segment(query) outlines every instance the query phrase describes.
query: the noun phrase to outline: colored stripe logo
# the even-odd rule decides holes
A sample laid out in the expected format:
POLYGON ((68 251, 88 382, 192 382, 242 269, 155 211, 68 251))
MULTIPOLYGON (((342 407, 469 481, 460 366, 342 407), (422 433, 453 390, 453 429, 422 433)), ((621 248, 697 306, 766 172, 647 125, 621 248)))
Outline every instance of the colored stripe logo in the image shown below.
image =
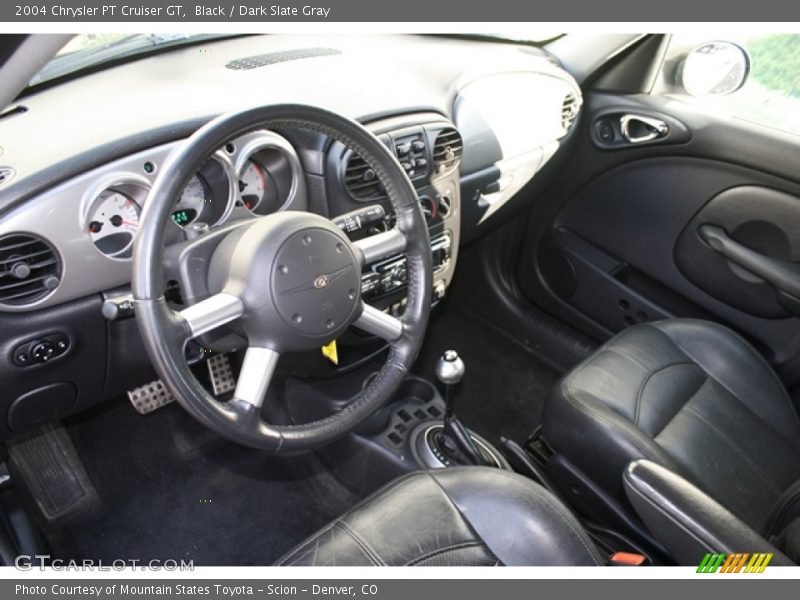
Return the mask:
POLYGON ((706 553, 696 572, 701 573, 763 573, 773 557, 773 553, 706 553))

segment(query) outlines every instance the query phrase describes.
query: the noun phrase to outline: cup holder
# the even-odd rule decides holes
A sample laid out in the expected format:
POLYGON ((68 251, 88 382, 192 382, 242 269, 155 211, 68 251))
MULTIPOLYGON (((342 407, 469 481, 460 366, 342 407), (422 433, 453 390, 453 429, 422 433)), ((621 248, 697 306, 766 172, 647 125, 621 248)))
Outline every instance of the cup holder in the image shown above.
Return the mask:
POLYGON ((438 397, 438 393, 433 384, 423 379, 411 376, 405 379, 398 390, 392 398, 390 405, 399 402, 424 405, 438 397))

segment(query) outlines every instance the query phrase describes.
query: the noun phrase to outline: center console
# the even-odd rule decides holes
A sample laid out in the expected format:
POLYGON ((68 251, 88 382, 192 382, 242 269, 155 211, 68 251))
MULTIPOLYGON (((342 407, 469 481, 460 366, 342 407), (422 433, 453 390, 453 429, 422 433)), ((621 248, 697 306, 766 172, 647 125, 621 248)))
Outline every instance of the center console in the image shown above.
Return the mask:
MULTIPOLYGON (((385 407, 366 421, 352 435, 326 447, 324 459, 341 479, 356 489, 368 491, 410 471, 479 464, 506 470, 512 469, 507 457, 488 440, 457 424, 479 457, 475 461, 465 454, 459 443, 452 444, 452 435, 443 435, 448 428, 452 428, 452 420, 458 421, 454 411, 455 391, 452 378, 440 378, 439 386, 421 377, 409 375, 385 407)), ((306 386, 296 391, 295 397, 308 396, 311 388, 306 386)))
MULTIPOLYGON (((463 427, 454 414, 451 387, 441 378, 443 395, 433 383, 410 374, 392 399, 350 436, 326 447, 325 459, 339 477, 357 489, 370 489, 401 474, 418 469, 444 468, 462 464, 483 464, 498 468, 510 468, 507 460, 491 443, 463 427)), ((367 125, 395 156, 413 184, 428 227, 432 260, 432 301, 434 305, 444 298, 455 271, 461 229, 460 164, 463 146, 460 134, 451 122, 434 113, 416 113, 373 122, 367 125)), ((375 173, 364 160, 338 142, 333 142, 327 152, 326 181, 329 216, 354 241, 390 230, 395 226, 395 218, 390 201, 375 173)), ((310 381, 295 380, 288 382, 287 395, 295 422, 306 422, 341 409, 364 385, 363 377, 373 366, 364 362, 363 370, 350 372, 335 379, 310 381)), ((364 265, 361 277, 361 293, 365 302, 396 316, 404 313, 408 276, 405 254, 399 253, 364 265)), ((362 340, 347 337, 339 341, 348 356, 353 356, 362 340)), ((372 357, 371 349, 364 349, 358 356, 372 357)))
MULTIPOLYGON (((428 224, 433 262, 433 303, 444 298, 454 272, 460 233, 460 200, 459 167, 463 146, 460 134, 452 123, 435 113, 418 113, 373 122, 367 125, 394 154, 414 185, 424 215, 428 224)), ((328 153, 328 170, 336 175, 328 179, 329 209, 334 220, 355 240, 388 230, 394 226, 395 218, 385 191, 373 170, 358 156, 339 143, 333 143, 328 153)), ((362 297, 371 304, 395 315, 403 313, 407 280, 405 255, 397 254, 366 265, 362 274, 362 297)))

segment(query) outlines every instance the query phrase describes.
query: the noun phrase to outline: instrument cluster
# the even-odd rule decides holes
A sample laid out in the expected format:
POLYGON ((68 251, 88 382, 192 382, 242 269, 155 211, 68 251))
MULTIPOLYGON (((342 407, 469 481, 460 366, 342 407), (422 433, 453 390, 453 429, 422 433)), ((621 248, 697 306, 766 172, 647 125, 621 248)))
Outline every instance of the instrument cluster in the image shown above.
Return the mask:
MULTIPOLYGON (((303 190, 303 179, 300 164, 294 149, 286 139, 272 132, 258 131, 229 142, 206 161, 188 181, 179 197, 175 198, 171 215, 174 226, 168 236, 169 241, 182 239, 181 230, 203 223, 211 227, 232 220, 269 214, 287 208, 303 190)), ((120 260, 130 259, 142 209, 146 202, 159 166, 155 159, 143 162, 142 173, 121 171, 103 179, 101 184, 90 190, 84 203, 83 228, 96 249, 109 258, 120 260)))

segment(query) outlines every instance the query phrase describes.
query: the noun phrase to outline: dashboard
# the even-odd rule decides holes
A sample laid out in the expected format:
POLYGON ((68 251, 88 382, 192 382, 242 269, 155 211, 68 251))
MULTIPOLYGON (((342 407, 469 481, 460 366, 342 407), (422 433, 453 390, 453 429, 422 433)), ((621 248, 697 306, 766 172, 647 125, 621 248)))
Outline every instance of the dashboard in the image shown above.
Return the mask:
MULTIPOLYGON (((151 373, 139 341, 129 292, 133 243, 150 189, 172 153, 197 128, 219 113, 268 102, 301 102, 318 105, 360 120, 391 150, 414 185, 430 231, 434 271, 434 303, 444 297, 453 278, 461 244, 480 235, 563 146, 580 112, 581 92, 573 78, 541 49, 513 45, 417 36, 307 38, 302 36, 249 36, 210 43, 202 49, 180 49, 88 75, 20 99, 13 111, 0 114, 1 165, 14 173, 0 184, 0 325, 8 333, 0 346, 0 373, 6 392, 0 406, 0 437, 90 405, 146 381, 151 373), (34 353, 46 340, 51 351, 34 353)), ((355 240, 388 230, 395 224, 389 201, 374 173, 356 153, 316 132, 289 129, 279 131, 259 130, 226 142, 185 183, 174 204, 166 237, 166 255, 187 240, 282 210, 312 211, 332 219, 355 240)), ((365 266, 361 284, 365 300, 395 315, 403 312, 406 262, 399 254, 365 266)))

